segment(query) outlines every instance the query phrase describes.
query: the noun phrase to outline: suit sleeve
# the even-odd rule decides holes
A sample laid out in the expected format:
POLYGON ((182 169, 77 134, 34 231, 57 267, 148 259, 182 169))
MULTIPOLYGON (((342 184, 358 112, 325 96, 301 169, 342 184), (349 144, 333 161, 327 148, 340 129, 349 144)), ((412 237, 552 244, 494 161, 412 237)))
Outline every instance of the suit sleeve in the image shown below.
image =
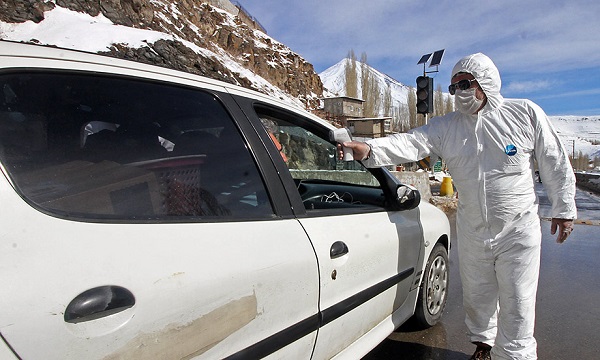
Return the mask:
POLYGON ((556 132, 545 113, 541 108, 530 101, 530 114, 535 130, 535 146, 534 144, 535 157, 537 161, 541 178, 545 189, 552 204, 552 218, 575 219, 577 215, 575 200, 575 176, 566 151, 556 132))
POLYGON ((365 167, 379 167, 391 165, 396 165, 420 160, 434 154, 438 154, 437 148, 434 144, 437 137, 433 135, 436 131, 436 126, 432 123, 413 129, 406 133, 393 134, 386 137, 369 140, 367 142, 371 147, 370 158, 362 162, 365 167))

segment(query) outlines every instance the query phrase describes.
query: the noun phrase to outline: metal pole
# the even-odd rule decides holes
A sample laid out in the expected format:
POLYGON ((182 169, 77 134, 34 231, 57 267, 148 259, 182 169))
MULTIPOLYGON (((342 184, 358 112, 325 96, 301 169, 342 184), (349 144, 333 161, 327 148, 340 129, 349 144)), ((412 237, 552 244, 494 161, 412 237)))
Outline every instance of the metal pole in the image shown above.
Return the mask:
POLYGON ((576 160, 575 149, 575 141, 573 138, 572 142, 573 162, 573 166, 574 170, 576 170, 578 169, 578 165, 576 160))

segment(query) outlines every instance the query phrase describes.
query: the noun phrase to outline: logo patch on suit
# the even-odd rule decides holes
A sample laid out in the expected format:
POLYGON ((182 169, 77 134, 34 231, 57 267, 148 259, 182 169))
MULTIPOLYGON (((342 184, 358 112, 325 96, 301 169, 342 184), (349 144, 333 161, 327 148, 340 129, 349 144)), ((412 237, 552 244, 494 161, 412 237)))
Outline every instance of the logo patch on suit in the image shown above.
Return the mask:
POLYGON ((511 144, 508 144, 505 149, 505 153, 509 156, 514 156, 517 152, 517 147, 515 145, 511 144))

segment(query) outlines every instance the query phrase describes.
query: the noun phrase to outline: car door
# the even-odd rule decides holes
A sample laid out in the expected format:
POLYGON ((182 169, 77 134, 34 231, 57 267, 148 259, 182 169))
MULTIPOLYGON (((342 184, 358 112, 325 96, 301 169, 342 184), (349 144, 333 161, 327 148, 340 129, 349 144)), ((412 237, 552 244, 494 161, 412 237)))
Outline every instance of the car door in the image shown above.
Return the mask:
POLYGON ((93 56, 80 64, 78 73, 33 67, 71 66, 55 59, 50 65, 23 57, 13 60, 0 57, 0 86, 3 90, 0 112, 0 158, 4 176, 0 177, 1 228, 0 239, 0 333, 16 354, 25 359, 112 359, 257 358, 269 355, 280 358, 309 358, 316 339, 319 279, 314 250, 301 224, 295 220, 271 164, 258 163, 240 129, 246 125, 233 120, 240 113, 226 94, 196 80, 177 86, 169 75, 153 75, 123 66, 118 69, 98 64, 93 56), (298 323, 306 330, 297 336, 298 323), (119 71, 119 77, 105 74, 119 71))
MULTIPOLYGON (((402 307, 410 292, 414 293, 420 274, 419 269, 422 263, 423 240, 418 208, 404 211, 386 211, 386 204, 389 200, 376 179, 357 162, 342 163, 337 160, 336 147, 328 139, 329 127, 297 114, 263 104, 254 104, 253 109, 280 156, 274 155, 293 185, 287 186, 301 224, 310 238, 318 258, 320 279, 320 313, 321 325, 313 358, 320 359, 329 358, 339 353, 402 307)), ((412 302, 405 311, 409 315, 413 312, 412 302)))

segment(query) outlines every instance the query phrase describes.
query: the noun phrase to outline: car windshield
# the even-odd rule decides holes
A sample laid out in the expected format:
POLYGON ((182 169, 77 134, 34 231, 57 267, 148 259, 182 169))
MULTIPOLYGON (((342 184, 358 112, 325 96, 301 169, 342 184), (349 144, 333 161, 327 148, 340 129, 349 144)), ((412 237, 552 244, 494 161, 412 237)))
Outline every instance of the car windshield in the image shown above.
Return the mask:
POLYGON ((17 190, 34 206, 57 216, 82 219, 171 219, 180 221, 184 218, 251 218, 272 217, 273 210, 255 163, 243 139, 228 112, 215 95, 200 90, 145 81, 97 75, 41 72, 0 74, 0 157, 3 167, 17 190))

